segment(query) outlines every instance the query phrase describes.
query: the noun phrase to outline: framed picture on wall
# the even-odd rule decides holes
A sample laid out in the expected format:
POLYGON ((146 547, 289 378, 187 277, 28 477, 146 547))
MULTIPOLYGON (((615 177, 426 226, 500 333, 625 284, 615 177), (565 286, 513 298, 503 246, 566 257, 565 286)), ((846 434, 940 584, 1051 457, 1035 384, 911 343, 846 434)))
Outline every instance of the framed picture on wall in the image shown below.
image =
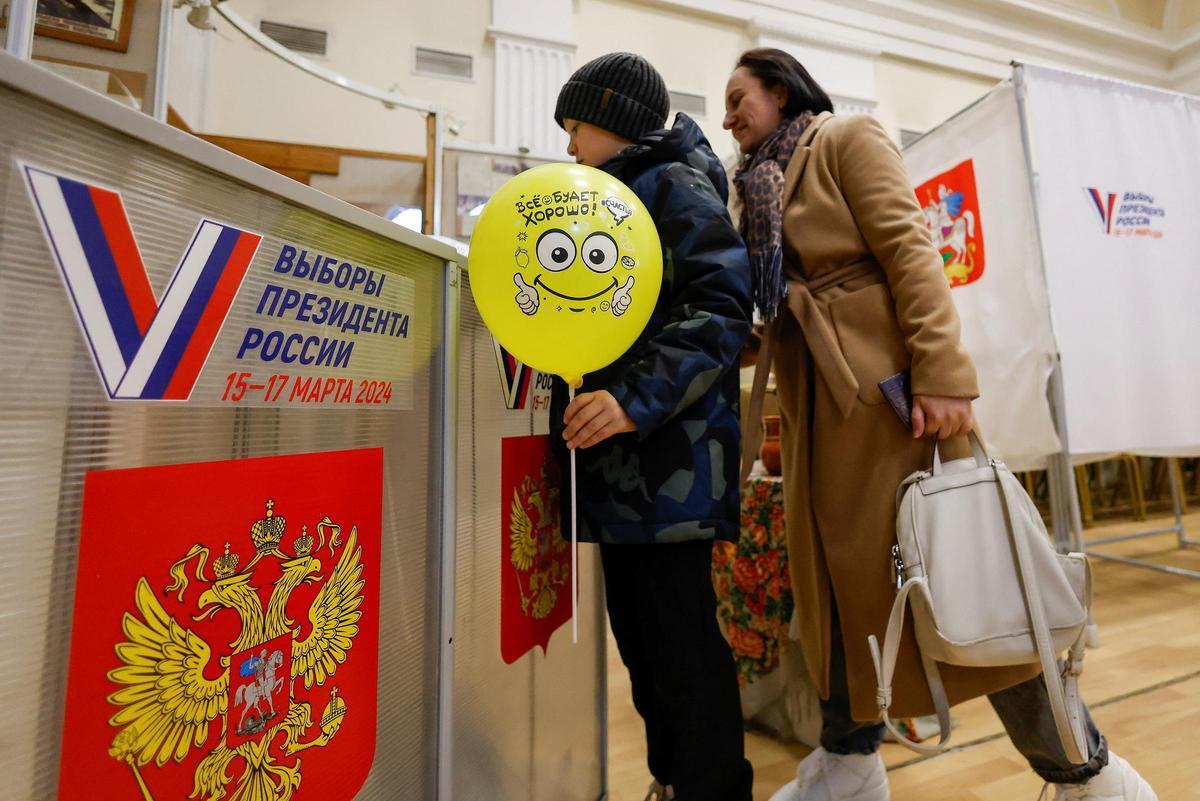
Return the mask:
MULTIPOLYGON (((135 0, 38 0, 35 33, 39 35, 122 52, 127 51, 135 0)), ((3 19, 6 25, 10 3, 5 2, 3 6, 3 19)))

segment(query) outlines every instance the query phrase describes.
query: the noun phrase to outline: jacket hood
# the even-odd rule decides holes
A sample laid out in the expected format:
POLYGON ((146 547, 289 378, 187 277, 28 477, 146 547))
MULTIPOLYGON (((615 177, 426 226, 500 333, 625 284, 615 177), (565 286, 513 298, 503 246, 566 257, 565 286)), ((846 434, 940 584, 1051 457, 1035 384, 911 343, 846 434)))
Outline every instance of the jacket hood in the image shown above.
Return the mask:
POLYGON ((724 202, 728 200, 727 176, 724 167, 713 151, 703 131, 693 119, 681 112, 677 114, 672 127, 650 132, 619 153, 601 168, 619 177, 633 170, 639 171, 655 164, 676 162, 685 164, 704 174, 710 181, 724 202))

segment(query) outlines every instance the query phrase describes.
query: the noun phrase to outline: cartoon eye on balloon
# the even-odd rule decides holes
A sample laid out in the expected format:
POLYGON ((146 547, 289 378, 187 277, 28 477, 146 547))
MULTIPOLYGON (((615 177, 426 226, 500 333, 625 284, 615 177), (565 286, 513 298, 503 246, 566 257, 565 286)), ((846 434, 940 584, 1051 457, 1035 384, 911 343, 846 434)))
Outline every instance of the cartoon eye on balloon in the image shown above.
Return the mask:
POLYGON ((618 249, 615 240, 608 234, 604 232, 596 232, 587 237, 583 244, 582 251, 584 258, 584 264, 592 271, 598 273, 606 273, 612 270, 618 259, 618 249))
POLYGON ((538 261, 545 269, 555 272, 559 272, 568 268, 574 263, 577 251, 574 240, 565 232, 559 229, 551 229, 542 234, 537 241, 536 250, 538 261))

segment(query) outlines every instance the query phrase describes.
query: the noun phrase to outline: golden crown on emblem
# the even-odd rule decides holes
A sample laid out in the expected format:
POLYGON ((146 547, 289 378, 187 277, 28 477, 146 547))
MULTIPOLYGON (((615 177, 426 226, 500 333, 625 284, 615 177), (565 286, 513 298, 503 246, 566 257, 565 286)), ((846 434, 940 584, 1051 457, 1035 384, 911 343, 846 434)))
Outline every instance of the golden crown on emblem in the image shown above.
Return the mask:
POLYGON ((224 543, 224 552, 222 556, 216 557, 213 561, 213 569, 214 573, 218 579, 223 579, 233 575, 239 562, 239 556, 235 553, 231 553, 230 548, 230 544, 228 541, 224 543))
POLYGON ((274 514, 275 501, 269 498, 266 502, 266 514, 264 518, 257 521, 251 526, 251 538, 256 550, 260 553, 276 550, 281 542, 286 529, 286 518, 274 514))
POLYGON ((307 524, 302 527, 302 535, 296 538, 293 542, 294 550, 296 557, 308 556, 310 554, 314 540, 313 536, 307 532, 307 524))

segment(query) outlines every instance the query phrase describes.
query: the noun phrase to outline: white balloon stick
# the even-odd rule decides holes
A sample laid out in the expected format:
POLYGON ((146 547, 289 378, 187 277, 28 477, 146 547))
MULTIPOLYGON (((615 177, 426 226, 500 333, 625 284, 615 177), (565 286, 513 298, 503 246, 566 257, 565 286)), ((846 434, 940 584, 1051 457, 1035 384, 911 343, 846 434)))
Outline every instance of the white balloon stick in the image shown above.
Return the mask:
MULTIPOLYGON (((571 522, 571 581, 572 617, 572 644, 578 644, 578 628, 577 624, 578 610, 578 579, 577 556, 577 506, 576 463, 576 448, 570 448, 570 463, 571 522)), ((569 402, 573 402, 575 395, 575 386, 569 386, 569 402)))

